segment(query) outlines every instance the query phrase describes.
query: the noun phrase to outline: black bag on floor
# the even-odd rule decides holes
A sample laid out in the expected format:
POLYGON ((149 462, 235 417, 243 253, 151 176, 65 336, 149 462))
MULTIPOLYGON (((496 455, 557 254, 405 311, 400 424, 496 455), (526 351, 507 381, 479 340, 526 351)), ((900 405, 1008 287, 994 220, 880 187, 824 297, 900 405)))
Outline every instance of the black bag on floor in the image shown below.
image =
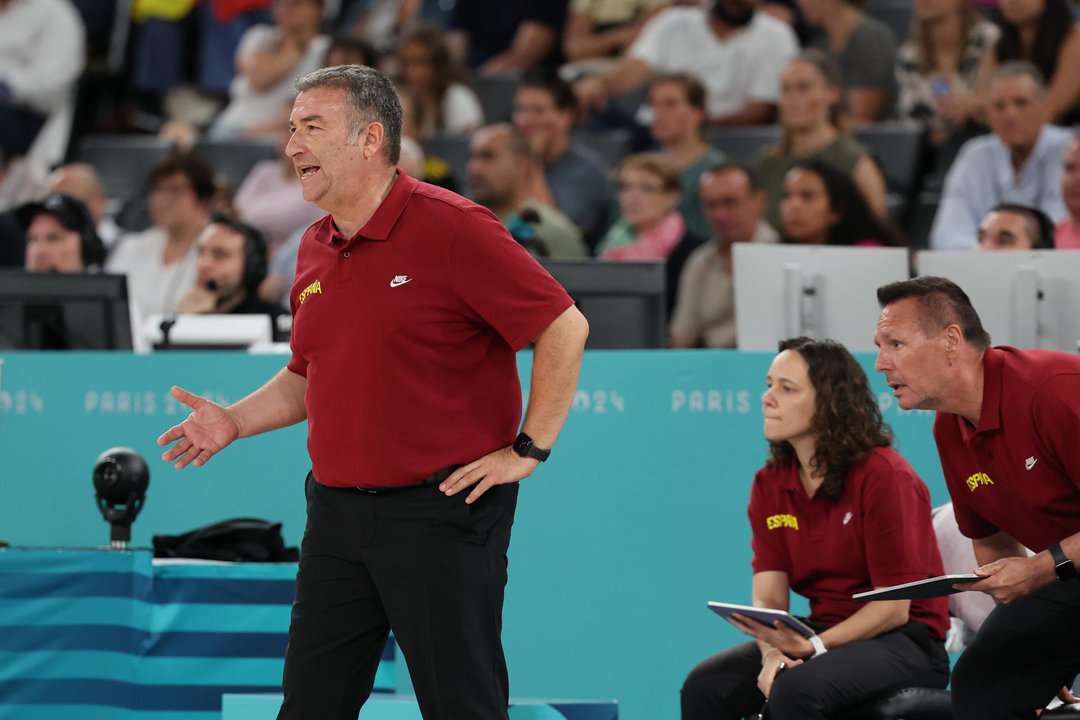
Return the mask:
POLYGON ((240 562, 296 562, 300 558, 297 547, 286 547, 281 532, 281 524, 255 518, 234 518, 205 526, 177 535, 155 534, 152 539, 155 558, 185 558, 240 562))

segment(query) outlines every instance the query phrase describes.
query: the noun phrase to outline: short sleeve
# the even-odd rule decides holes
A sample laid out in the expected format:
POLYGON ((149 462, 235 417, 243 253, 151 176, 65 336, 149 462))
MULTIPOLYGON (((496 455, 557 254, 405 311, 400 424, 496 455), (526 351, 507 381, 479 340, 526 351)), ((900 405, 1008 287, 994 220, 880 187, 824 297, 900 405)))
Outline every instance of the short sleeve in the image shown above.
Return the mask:
POLYGON ((776 103, 779 97, 780 85, 780 76, 784 67, 798 53, 798 40, 789 26, 769 16, 765 16, 759 19, 760 22, 769 22, 770 37, 768 47, 758 54, 754 61, 746 71, 752 73, 747 89, 749 97, 754 101, 776 103))
POLYGON ((481 318, 499 333, 515 352, 525 346, 574 303, 566 292, 510 235, 498 218, 485 209, 477 208, 466 212, 454 235, 450 266, 453 286, 459 297, 481 318))
POLYGON ((930 510, 928 489, 917 477, 873 457, 874 468, 867 471, 861 505, 865 549, 871 584, 876 587, 905 583, 929 577, 928 555, 937 551, 930 510))
POLYGON ((767 475, 770 469, 764 468, 756 473, 751 490, 751 497, 747 512, 752 532, 752 568, 754 573, 773 571, 791 572, 791 564, 790 555, 781 540, 783 533, 769 532, 766 523, 769 479, 767 475))
POLYGON ((673 33, 680 16, 678 12, 682 8, 672 8, 659 13, 644 26, 636 39, 627 51, 628 55, 638 59, 647 64, 652 70, 662 70, 664 65, 665 49, 670 46, 670 42, 677 33, 673 33))

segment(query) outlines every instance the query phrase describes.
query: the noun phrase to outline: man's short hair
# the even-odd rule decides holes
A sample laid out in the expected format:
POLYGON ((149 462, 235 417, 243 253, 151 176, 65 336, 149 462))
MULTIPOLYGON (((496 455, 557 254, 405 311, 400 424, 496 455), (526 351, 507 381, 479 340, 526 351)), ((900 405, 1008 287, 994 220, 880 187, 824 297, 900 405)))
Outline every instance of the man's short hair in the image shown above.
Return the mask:
POLYGON ((317 88, 344 90, 349 111, 348 123, 350 131, 355 135, 359 134, 367 123, 378 122, 384 127, 384 149, 386 157, 391 165, 396 165, 400 157, 402 110, 395 87, 387 76, 375 69, 361 65, 344 65, 320 69, 298 78, 295 85, 298 94, 317 88))
POLYGON ((702 175, 709 174, 716 175, 730 171, 740 172, 747 178, 751 192, 764 191, 759 174, 750 166, 742 162, 735 160, 727 160, 725 161, 711 165, 702 172, 702 175))
POLYGON ((982 326, 981 321, 968 296, 957 284, 945 278, 933 276, 921 276, 913 279, 891 283, 877 289, 877 298, 882 308, 911 297, 917 301, 920 325, 926 337, 935 337, 951 324, 958 324, 965 340, 976 349, 982 350, 990 346, 990 335, 982 326))
POLYGON ((160 181, 173 175, 180 174, 184 175, 190 183, 197 198, 202 201, 209 202, 214 196, 217 190, 214 175, 214 169, 209 163, 198 156, 188 152, 175 151, 154 166, 149 175, 149 184, 151 188, 160 181))
POLYGON ((1030 62, 1022 60, 1012 60, 1003 63, 996 69, 992 76, 992 80, 995 81, 1009 77, 1024 76, 1030 77, 1036 86, 1039 95, 1045 94, 1046 88, 1046 81, 1044 75, 1037 66, 1030 62))
POLYGON ((699 78, 689 73, 670 73, 659 75, 653 78, 649 85, 649 90, 661 84, 675 84, 682 88, 687 101, 691 106, 704 112, 706 111, 707 90, 699 78))
POLYGON ((568 110, 576 113, 578 109, 577 99, 570 84, 563 80, 553 71, 543 68, 534 68, 525 72, 519 84, 518 89, 526 88, 537 89, 547 92, 552 98, 557 108, 564 111, 568 110))
POLYGON ((999 203, 992 208, 990 212, 1006 212, 1019 215, 1023 220, 1025 230, 1032 242, 1032 249, 1052 249, 1054 245, 1054 237, 1055 225, 1046 213, 1037 207, 1016 203, 999 203))
POLYGON ((502 133, 506 135, 508 140, 508 148, 515 156, 531 158, 532 152, 526 137, 517 127, 510 123, 497 123, 482 127, 475 131, 473 135, 474 139, 482 134, 489 134, 502 133))

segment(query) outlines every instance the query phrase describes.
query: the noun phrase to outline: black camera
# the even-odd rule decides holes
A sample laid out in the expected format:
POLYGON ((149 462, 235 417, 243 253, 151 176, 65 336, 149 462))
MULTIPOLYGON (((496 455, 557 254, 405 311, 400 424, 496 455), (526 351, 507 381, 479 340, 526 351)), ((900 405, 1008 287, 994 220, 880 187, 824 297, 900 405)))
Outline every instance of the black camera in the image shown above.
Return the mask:
POLYGON ((96 491, 95 495, 98 507, 103 517, 111 526, 110 546, 115 549, 125 549, 130 539, 130 529, 145 501, 145 494, 149 481, 149 469, 143 457, 129 447, 114 447, 101 454, 96 460, 93 471, 93 483, 96 491))

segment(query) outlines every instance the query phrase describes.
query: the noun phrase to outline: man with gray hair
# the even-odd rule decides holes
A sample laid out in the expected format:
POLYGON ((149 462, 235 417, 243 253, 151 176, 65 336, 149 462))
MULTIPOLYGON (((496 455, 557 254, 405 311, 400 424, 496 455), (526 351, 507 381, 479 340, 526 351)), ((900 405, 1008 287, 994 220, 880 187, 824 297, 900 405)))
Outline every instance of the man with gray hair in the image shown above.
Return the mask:
POLYGON ((980 220, 996 205, 1003 202, 1023 204, 1039 208, 1056 222, 1068 215, 1061 196, 1062 156, 1071 136, 1069 131, 1046 123, 1046 87, 1040 71, 1032 64, 1021 61, 1003 63, 993 76, 987 112, 992 134, 972 139, 963 145, 946 177, 944 191, 930 234, 930 248, 935 249, 974 249, 980 220))
POLYGON ((159 438, 160 445, 176 442, 162 457, 180 467, 201 465, 234 440, 308 420, 308 448, 313 463, 305 485, 308 511, 284 670, 284 700, 278 720, 354 720, 370 693, 388 633, 392 630, 407 661, 420 708, 426 720, 508 719, 508 677, 500 638, 508 547, 519 485, 548 456, 572 404, 588 326, 568 295, 509 235, 493 213, 453 193, 412 179, 396 166, 400 149, 401 109, 391 81, 371 68, 356 65, 325 68, 298 79, 286 153, 291 157, 307 199, 330 213, 307 230, 301 243, 290 300, 294 319, 289 363, 258 391, 226 408, 175 387, 171 393, 194 412, 159 438), (520 434, 521 396, 515 352, 534 342, 529 402, 520 434))

